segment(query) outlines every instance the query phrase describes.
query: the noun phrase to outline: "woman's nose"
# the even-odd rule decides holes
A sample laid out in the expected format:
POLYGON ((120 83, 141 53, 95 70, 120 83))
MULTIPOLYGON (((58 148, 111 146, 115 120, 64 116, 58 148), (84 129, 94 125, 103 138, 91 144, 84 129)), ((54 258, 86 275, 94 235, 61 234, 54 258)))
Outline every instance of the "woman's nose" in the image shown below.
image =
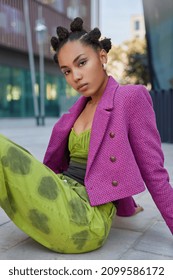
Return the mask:
POLYGON ((74 70, 73 73, 73 78, 76 83, 77 81, 82 79, 82 75, 80 70, 74 70))

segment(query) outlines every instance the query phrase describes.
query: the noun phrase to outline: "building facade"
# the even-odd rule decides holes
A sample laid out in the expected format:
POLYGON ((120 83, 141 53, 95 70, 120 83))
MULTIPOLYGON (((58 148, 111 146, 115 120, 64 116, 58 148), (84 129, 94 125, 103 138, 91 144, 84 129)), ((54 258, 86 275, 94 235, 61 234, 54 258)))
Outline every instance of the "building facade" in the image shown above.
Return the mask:
POLYGON ((145 37, 145 31, 144 16, 142 15, 133 15, 132 17, 131 15, 131 20, 130 24, 131 30, 131 39, 137 38, 142 39, 146 38, 145 37))
POLYGON ((146 31, 146 35, 148 46, 149 61, 151 76, 152 88, 158 90, 167 90, 173 87, 173 26, 173 0, 167 0, 163 1, 161 0, 143 0, 143 5, 145 21, 146 31))
POLYGON ((84 0, 10 0, 0 0, 0 90, 0 117, 31 117, 36 113, 35 108, 40 112, 40 101, 41 97, 40 92, 41 83, 40 77, 41 73, 40 62, 40 46, 42 46, 42 52, 44 69, 42 64, 42 70, 44 70, 44 82, 43 86, 44 98, 44 107, 46 116, 57 116, 62 112, 66 111, 69 106, 73 103, 78 96, 76 92, 69 87, 53 61, 50 46, 50 38, 56 34, 56 26, 62 25, 68 28, 73 18, 79 16, 83 18, 86 29, 90 29, 91 23, 91 12, 90 1, 84 0), (41 29, 43 26, 45 30, 41 29))
POLYGON ((152 87, 151 94, 156 115, 157 124, 161 137, 162 142, 166 142, 173 143, 173 76, 173 11, 173 0, 167 0, 163 1, 161 0, 143 0, 143 5, 145 22, 146 32, 146 36, 148 48, 148 60, 149 64, 151 81, 152 87))

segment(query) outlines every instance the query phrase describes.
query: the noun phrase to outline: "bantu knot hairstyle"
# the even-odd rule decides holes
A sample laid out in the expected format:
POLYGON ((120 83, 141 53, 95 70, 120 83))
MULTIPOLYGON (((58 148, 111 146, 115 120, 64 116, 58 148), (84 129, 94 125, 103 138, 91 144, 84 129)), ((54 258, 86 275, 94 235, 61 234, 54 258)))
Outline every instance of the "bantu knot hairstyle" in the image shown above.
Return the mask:
POLYGON ((108 53, 110 50, 112 46, 110 38, 105 38, 101 40, 100 43, 103 49, 108 53))
POLYGON ((100 37, 101 37, 101 33, 99 29, 97 28, 95 28, 89 32, 88 35, 88 40, 89 40, 94 43, 94 42, 97 43, 98 42, 100 37))
POLYGON ((69 36, 69 31, 65 28, 60 26, 56 28, 58 29, 56 30, 57 32, 58 37, 60 42, 67 39, 69 36))
POLYGON ((70 33, 66 28, 59 26, 57 28, 57 37, 53 36, 51 39, 51 45, 54 51, 55 51, 54 60, 57 64, 58 63, 57 54, 61 47, 68 41, 79 40, 86 45, 90 45, 92 47, 96 50, 99 48, 103 49, 108 53, 111 48, 111 41, 109 38, 105 38, 100 40, 101 34, 100 30, 97 28, 95 28, 89 32, 86 31, 83 27, 83 20, 78 17, 74 19, 70 25, 70 33))
POLYGON ((54 51, 57 51, 58 47, 59 49, 60 43, 61 42, 62 42, 68 39, 69 35, 69 33, 67 29, 63 27, 59 27, 61 26, 57 27, 57 32, 58 38, 53 36, 51 39, 51 44, 54 51))
POLYGON ((84 30, 83 27, 83 20, 81 18, 77 17, 78 18, 75 18, 73 22, 72 22, 70 26, 70 30, 73 32, 80 32, 84 30))

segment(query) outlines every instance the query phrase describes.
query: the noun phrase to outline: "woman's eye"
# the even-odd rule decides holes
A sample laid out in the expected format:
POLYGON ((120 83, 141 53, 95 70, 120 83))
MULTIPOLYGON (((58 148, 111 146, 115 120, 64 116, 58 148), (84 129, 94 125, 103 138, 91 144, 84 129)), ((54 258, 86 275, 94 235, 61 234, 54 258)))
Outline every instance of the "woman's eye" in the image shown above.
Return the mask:
POLYGON ((85 60, 80 62, 79 61, 79 66, 81 66, 85 65, 87 61, 85 60))
POLYGON ((63 74, 66 76, 71 72, 68 70, 65 71, 63 71, 63 74))

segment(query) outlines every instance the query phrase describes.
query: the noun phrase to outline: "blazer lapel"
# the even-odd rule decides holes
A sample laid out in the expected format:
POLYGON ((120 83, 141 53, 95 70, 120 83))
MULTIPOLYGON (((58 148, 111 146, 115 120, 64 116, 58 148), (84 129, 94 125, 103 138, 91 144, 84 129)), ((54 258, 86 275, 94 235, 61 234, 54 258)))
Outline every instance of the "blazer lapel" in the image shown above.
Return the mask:
POLYGON ((87 175, 98 152, 108 125, 111 113, 110 111, 102 110, 98 110, 95 117, 93 122, 90 140, 90 143, 88 157, 86 175, 87 177, 87 175), (101 125, 99 127, 99 124, 101 121, 101 125))
POLYGON ((81 113, 85 106, 88 100, 89 99, 83 96, 81 96, 76 102, 69 110, 70 113, 75 115, 76 116, 77 116, 81 113))
POLYGON ((58 124, 60 124, 61 133, 62 132, 67 132, 64 134, 68 134, 71 129, 72 128, 75 121, 80 114, 84 108, 87 101, 87 98, 83 97, 80 97, 76 102, 69 110, 70 111, 64 114, 63 115, 59 121, 58 124))
POLYGON ((111 111, 113 110, 114 106, 114 100, 115 92, 117 88, 119 85, 112 77, 109 77, 109 80, 104 93, 96 110, 94 117, 91 133, 89 150, 88 157, 86 174, 86 178, 90 169, 98 152, 104 136, 107 131, 107 130, 111 115, 111 111))

